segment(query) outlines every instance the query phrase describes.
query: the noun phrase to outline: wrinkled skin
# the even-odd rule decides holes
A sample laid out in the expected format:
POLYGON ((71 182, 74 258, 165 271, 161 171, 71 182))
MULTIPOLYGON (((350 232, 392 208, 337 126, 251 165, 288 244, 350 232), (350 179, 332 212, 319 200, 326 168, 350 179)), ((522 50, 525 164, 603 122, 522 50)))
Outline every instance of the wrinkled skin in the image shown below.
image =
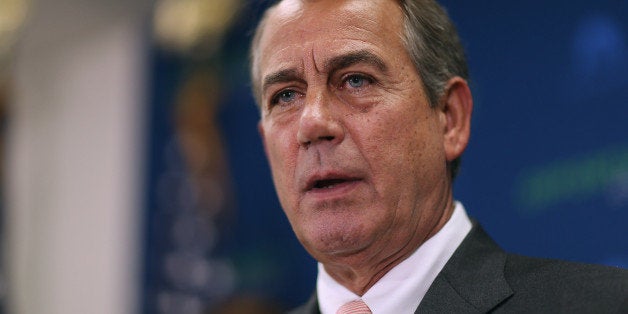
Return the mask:
POLYGON ((401 40, 402 11, 393 0, 355 1, 311 1, 286 0, 272 10, 259 43, 258 83, 261 88, 262 117, 259 126, 280 202, 298 238, 310 254, 323 264, 332 277, 360 296, 389 270, 407 257, 446 223, 453 209, 451 183, 446 164, 462 153, 468 140, 471 98, 466 81, 452 77, 442 102, 432 109, 428 103, 421 80, 401 40))

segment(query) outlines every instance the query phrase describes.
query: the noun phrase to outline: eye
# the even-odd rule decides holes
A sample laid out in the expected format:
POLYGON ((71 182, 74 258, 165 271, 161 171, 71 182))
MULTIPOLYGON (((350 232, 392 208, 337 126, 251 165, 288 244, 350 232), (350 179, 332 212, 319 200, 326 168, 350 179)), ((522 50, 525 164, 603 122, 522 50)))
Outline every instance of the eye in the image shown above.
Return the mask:
POLYGON ((354 76, 349 77, 348 82, 348 83, 351 87, 358 88, 363 86, 365 82, 363 77, 357 76, 354 75, 354 76))
POLYGON ((344 81, 347 88, 359 89, 364 87, 373 82, 374 81, 370 78, 364 75, 357 74, 353 74, 348 76, 347 76, 344 81))
POLYGON ((294 100, 297 96, 297 95, 296 91, 288 89, 286 90, 282 90, 271 99, 271 104, 274 105, 281 103, 288 103, 294 101, 294 100))

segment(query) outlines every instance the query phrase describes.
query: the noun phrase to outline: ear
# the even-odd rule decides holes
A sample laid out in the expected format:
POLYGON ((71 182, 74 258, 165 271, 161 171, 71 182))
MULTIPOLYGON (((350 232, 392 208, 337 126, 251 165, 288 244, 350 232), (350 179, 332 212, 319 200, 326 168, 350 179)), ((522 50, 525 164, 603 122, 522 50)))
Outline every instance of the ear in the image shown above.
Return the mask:
POLYGON ((472 97, 467 81, 460 77, 455 77, 449 80, 440 105, 441 115, 441 121, 444 133, 444 147, 447 161, 450 162, 461 156, 468 143, 470 135, 470 128, 473 105, 472 97))

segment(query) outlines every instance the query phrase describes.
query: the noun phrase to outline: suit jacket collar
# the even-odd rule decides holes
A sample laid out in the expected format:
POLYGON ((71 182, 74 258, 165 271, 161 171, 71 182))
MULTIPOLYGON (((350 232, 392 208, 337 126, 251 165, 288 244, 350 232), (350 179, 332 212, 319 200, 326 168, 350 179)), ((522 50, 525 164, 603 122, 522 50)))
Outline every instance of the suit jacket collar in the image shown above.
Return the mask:
MULTIPOLYGON (((484 231, 477 222, 473 221, 473 228, 466 237, 434 281, 415 313, 457 313, 488 312, 512 295, 513 293, 504 276, 504 268, 506 260, 506 254, 484 231)), ((311 314, 320 313, 315 292, 306 304, 290 313, 311 314)))
POLYGON ((511 296, 513 293, 504 276, 504 268, 506 260, 506 254, 484 231, 474 220, 472 229, 434 281, 415 313, 448 313, 487 312, 511 296))

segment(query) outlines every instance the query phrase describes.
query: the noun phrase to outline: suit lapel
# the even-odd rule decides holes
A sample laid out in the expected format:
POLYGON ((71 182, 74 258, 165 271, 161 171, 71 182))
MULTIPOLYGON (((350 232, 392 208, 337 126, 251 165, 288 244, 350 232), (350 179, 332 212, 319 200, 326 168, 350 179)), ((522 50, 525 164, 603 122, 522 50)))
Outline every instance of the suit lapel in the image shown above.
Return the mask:
POLYGON ((489 311, 512 295, 512 291, 504 277, 504 267, 506 259, 506 255, 481 228, 475 221, 473 228, 437 277, 417 309, 416 313, 473 313, 489 311))
MULTIPOLYGON (((504 277, 504 267, 506 259, 506 254, 484 231, 475 221, 473 228, 440 273, 432 284, 415 313, 470 313, 487 312, 511 296, 513 293, 504 277)), ((320 313, 315 292, 308 302, 301 307, 289 313, 293 314, 316 314, 320 313)))

